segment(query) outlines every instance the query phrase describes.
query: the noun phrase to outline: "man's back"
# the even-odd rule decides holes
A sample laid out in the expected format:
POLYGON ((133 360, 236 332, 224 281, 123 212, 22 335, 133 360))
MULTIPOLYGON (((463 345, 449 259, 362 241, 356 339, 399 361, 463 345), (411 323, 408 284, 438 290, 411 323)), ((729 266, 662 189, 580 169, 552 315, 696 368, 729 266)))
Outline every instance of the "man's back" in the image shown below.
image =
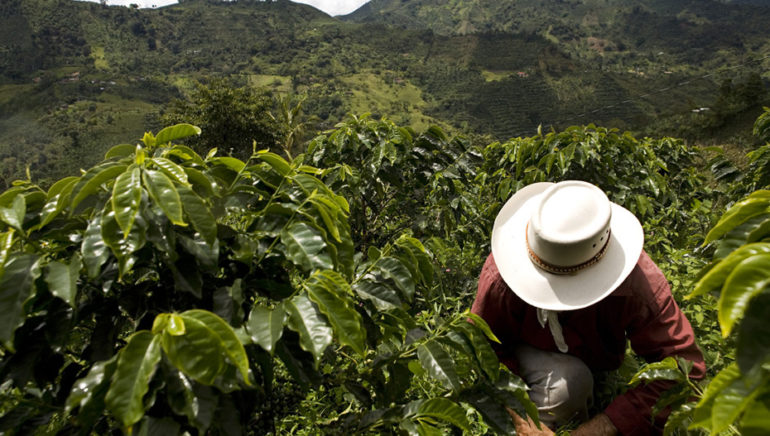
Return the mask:
MULTIPOLYGON (((662 273, 646 253, 642 252, 635 268, 620 286, 607 297, 595 304, 581 309, 561 312, 558 316, 568 354, 578 357, 593 371, 617 369, 623 361, 628 339, 636 354, 649 361, 657 361, 669 356, 680 356, 694 362, 692 378, 702 378, 705 373, 705 362, 695 343, 693 329, 674 301, 668 284, 662 273)), ((498 272, 494 257, 490 254, 481 273, 478 294, 471 310, 485 319, 503 344, 494 344, 501 361, 514 371, 518 372, 518 363, 513 356, 513 349, 518 344, 525 343, 538 349, 557 352, 558 348, 550 330, 541 326, 538 317, 538 310, 522 301, 506 284, 498 272)), ((644 428, 649 430, 638 434, 654 433, 649 423, 650 410, 666 385, 662 382, 635 388, 615 399, 605 412, 622 434, 631 434, 644 428)))

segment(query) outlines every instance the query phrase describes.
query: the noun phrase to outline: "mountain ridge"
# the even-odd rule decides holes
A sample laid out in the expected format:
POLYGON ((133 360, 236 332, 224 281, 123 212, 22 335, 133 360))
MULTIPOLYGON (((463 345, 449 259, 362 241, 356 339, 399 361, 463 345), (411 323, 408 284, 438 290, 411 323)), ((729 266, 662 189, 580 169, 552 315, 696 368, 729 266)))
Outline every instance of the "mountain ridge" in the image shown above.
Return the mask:
MULTIPOLYGON (((580 31, 581 22, 570 28, 513 32, 485 31, 441 35, 424 26, 393 27, 384 21, 353 22, 330 17, 310 6, 287 2, 190 0, 160 9, 119 8, 66 0, 11 0, 0 4, 0 162, 11 162, 17 175, 29 164, 35 171, 53 171, 51 155, 68 153, 84 163, 116 141, 157 129, 158 116, 170 99, 183 97, 198 83, 213 77, 227 77, 237 86, 263 87, 277 94, 307 95, 305 112, 316 117, 315 129, 330 128, 349 113, 371 112, 419 129, 435 123, 445 128, 501 140, 534 133, 539 126, 558 128, 594 122, 623 129, 640 129, 659 119, 715 104, 722 88, 732 89, 770 63, 757 54, 770 44, 752 23, 763 21, 764 14, 748 18, 745 32, 716 32, 707 26, 674 26, 664 34, 639 22, 632 31, 648 39, 623 46, 602 34, 559 40, 560 32, 580 31), (694 50, 661 50, 659 46, 682 36, 692 39, 704 38, 694 50)), ((453 1, 458 7, 482 3, 453 1)), ((359 16, 378 3, 358 9, 359 16)), ((665 29, 667 16, 656 21, 665 29)))

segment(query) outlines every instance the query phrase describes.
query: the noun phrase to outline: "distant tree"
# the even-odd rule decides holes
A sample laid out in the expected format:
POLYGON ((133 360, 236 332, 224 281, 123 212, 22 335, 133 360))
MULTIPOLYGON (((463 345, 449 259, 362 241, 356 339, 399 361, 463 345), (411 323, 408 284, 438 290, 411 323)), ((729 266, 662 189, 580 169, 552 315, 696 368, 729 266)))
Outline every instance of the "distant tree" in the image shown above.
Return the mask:
POLYGON ((280 130, 281 138, 280 145, 285 155, 291 160, 294 147, 297 143, 301 141, 308 121, 302 119, 302 107, 307 96, 300 97, 296 104, 292 106, 292 100, 291 96, 286 96, 278 99, 278 108, 276 114, 270 114, 271 119, 276 122, 280 130))
POLYGON ((274 101, 269 91, 247 87, 237 87, 231 81, 223 79, 215 79, 207 84, 197 84, 196 89, 187 100, 174 100, 162 117, 162 123, 169 124, 187 122, 200 126, 204 132, 190 144, 199 151, 203 152, 215 147, 222 152, 244 159, 251 155, 253 142, 256 141, 257 149, 278 148, 281 129, 270 115, 274 101))
POLYGON ((761 101, 765 93, 765 87, 762 79, 759 73, 755 72, 751 72, 744 82, 740 84, 737 89, 738 94, 745 104, 749 106, 755 105, 761 101))

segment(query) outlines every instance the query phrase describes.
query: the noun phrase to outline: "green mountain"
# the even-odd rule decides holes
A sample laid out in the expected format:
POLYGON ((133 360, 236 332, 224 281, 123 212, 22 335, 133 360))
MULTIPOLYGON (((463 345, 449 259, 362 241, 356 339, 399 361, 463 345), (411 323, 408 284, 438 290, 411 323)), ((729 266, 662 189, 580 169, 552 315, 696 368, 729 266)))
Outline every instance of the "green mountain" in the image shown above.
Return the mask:
POLYGON ((653 61, 657 63, 696 65, 720 60, 710 58, 709 54, 725 50, 734 54, 750 52, 767 53, 770 49, 770 42, 767 37, 766 24, 770 15, 770 3, 766 1, 753 4, 707 0, 526 0, 508 1, 486 0, 373 0, 344 19, 357 22, 379 22, 402 27, 427 28, 442 35, 459 35, 490 32, 540 35, 557 44, 575 57, 600 58, 609 63, 636 64, 635 59, 647 52, 663 52, 664 59, 653 61))
POLYGON ((230 79, 236 86, 264 87, 276 94, 306 94, 305 113, 315 116, 313 130, 330 128, 349 113, 371 112, 420 129, 432 124, 499 139, 531 134, 540 126, 557 128, 593 122, 625 129, 641 129, 652 124, 679 127, 681 120, 699 122, 691 110, 721 104, 732 111, 762 103, 751 96, 761 94, 770 46, 763 24, 770 21, 768 7, 700 1, 626 0, 426 1, 375 0, 341 21, 308 6, 287 1, 245 1, 191 0, 160 9, 136 9, 65 0, 4 0, 0 6, 0 184, 7 184, 30 168, 35 178, 60 177, 95 162, 110 145, 158 127, 158 118, 173 98, 185 98, 196 84, 217 76, 230 79))

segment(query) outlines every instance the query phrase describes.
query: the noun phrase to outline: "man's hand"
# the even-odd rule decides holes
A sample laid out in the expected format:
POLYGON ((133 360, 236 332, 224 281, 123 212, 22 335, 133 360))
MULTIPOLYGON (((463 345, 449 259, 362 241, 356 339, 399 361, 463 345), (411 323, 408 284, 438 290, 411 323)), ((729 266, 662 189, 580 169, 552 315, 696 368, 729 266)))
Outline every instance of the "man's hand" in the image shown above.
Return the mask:
MULTIPOLYGON (((617 429, 607 415, 600 413, 590 420, 582 424, 576 429, 570 433, 570 436, 618 436, 617 429)), ((516 429, 517 435, 526 436, 554 436, 555 434, 552 430, 542 423, 539 429, 529 416, 526 420, 520 416, 513 410, 507 409, 508 413, 511 415, 516 429)))
POLYGON ((571 436, 616 436, 619 432, 607 415, 600 413, 590 420, 582 424, 575 430, 570 433, 571 436))
POLYGON ((549 429, 546 425, 541 423, 541 428, 539 429, 532 419, 528 417, 526 420, 520 416, 514 411, 510 409, 507 409, 509 414, 512 416, 516 430, 516 434, 522 436, 553 436, 554 432, 549 429))

